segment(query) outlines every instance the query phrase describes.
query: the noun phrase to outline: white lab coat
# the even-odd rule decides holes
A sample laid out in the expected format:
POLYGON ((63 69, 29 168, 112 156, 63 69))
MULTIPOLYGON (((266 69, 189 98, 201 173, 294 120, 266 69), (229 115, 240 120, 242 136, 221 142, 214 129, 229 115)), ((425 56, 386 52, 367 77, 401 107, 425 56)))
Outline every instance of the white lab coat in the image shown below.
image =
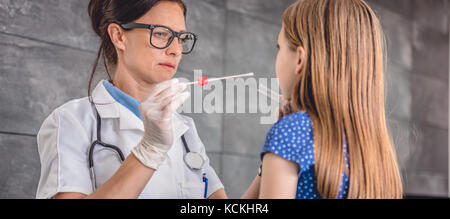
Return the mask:
MULTIPOLYGON (((88 150, 93 141, 96 140, 96 116, 88 97, 72 100, 58 108, 49 115, 43 123, 37 136, 38 149, 41 163, 41 173, 36 198, 50 198, 60 192, 74 192, 86 194, 93 193, 88 165, 88 150)), ((210 165, 204 146, 199 137, 194 123, 191 118, 175 113, 173 118, 174 138, 174 144, 168 153, 168 158, 153 175, 149 182, 141 194, 139 198, 167 198, 180 199, 189 198, 198 199, 203 198, 205 185, 202 181, 202 173, 205 172, 208 179, 208 197, 223 186, 214 170, 210 165), (183 159, 185 152, 181 137, 185 133, 186 140, 191 151, 200 153, 206 160, 203 171, 197 171, 189 169, 183 159)), ((101 139, 104 143, 115 145, 121 149, 125 157, 129 155, 132 148, 138 144, 144 133, 143 121, 121 104, 115 101, 105 88, 102 80, 93 91, 92 97, 101 118, 101 139)), ((119 158, 115 152, 101 146, 96 146, 93 154, 97 188, 113 176, 120 166, 119 158)))

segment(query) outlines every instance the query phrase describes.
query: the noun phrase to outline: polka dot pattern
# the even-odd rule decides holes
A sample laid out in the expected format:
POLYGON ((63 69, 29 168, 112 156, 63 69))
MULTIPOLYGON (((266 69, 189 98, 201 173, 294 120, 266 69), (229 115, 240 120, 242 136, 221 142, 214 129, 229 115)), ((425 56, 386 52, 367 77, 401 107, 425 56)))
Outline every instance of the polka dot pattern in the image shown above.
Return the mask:
MULTIPOLYGON (((312 124, 310 117, 306 112, 299 112, 283 118, 274 125, 267 134, 265 143, 261 155, 261 161, 265 152, 271 152, 288 160, 295 162, 299 164, 300 170, 298 177, 298 181, 296 197, 298 199, 317 199, 321 198, 319 193, 317 190, 317 180, 314 171, 314 138, 312 124)), ((338 198, 340 199, 348 197, 347 196, 349 180, 346 174, 343 173, 343 186, 340 187, 338 198)), ((344 150, 346 165, 349 168, 348 160, 348 156, 346 143, 344 140, 344 150)))

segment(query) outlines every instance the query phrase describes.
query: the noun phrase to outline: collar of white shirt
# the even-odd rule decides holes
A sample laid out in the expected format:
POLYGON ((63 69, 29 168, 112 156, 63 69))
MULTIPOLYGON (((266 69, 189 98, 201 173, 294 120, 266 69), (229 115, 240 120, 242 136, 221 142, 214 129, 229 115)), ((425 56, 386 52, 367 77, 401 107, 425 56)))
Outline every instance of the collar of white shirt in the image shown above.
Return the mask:
MULTIPOLYGON (((93 91, 92 95, 92 99, 99 114, 102 119, 119 119, 120 130, 135 129, 139 130, 144 131, 143 121, 139 118, 132 112, 124 106, 117 102, 109 93, 104 86, 102 79, 97 85, 93 91)), ((174 129, 174 135, 175 139, 181 137, 189 128, 188 121, 179 114, 175 112, 173 118, 172 124, 174 129)))

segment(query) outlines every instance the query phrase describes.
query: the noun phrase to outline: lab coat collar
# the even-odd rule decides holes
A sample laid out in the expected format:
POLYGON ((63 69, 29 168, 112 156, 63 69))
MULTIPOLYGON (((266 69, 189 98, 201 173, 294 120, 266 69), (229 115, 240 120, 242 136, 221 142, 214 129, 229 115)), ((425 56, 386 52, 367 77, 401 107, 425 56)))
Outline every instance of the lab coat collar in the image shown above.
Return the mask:
POLYGON ((188 121, 179 114, 175 112, 173 116, 172 123, 172 124, 174 131, 174 138, 177 139, 181 137, 185 132, 187 132, 189 128, 188 121))
MULTIPOLYGON (((119 119, 120 128, 121 130, 134 129, 144 131, 143 121, 128 109, 121 104, 116 101, 109 93, 104 86, 102 79, 97 85, 92 94, 92 98, 96 108, 101 118, 104 119, 108 118, 113 119, 119 119)), ((181 137, 189 128, 188 121, 179 114, 174 112, 172 123, 174 131, 174 135, 175 139, 181 137)))
POLYGON ((101 80, 97 85, 93 91, 92 95, 92 99, 99 114, 101 118, 118 118, 120 117, 119 110, 119 105, 114 99, 108 92, 104 86, 103 84, 103 80, 101 80))

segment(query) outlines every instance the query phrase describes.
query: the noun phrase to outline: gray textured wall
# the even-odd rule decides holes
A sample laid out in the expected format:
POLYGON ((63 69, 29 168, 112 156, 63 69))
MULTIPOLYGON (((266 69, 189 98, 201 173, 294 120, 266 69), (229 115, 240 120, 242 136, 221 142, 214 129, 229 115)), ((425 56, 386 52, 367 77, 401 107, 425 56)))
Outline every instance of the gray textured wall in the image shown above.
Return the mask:
MULTIPOLYGON (((98 41, 91 30, 86 8, 89 1, 69 0, 0 0, 0 182, 0 198, 34 198, 39 176, 40 166, 36 143, 36 135, 43 120, 56 107, 71 99, 86 96, 88 75, 98 47, 98 41)), ((387 36, 388 50, 388 61, 387 70, 389 121, 405 180, 406 192, 412 195, 448 196, 448 136, 449 14, 448 0, 369 0, 380 17, 387 36)), ((269 77, 274 75, 276 37, 280 28, 280 17, 283 11, 294 0, 186 0, 189 9, 187 23, 189 29, 199 34, 201 39, 194 53, 183 58, 177 77, 192 78, 194 69, 202 69, 206 76, 218 76, 251 71, 256 72, 258 77, 269 77)), ((254 177, 259 164, 259 153, 269 126, 259 124, 259 114, 187 114, 193 117, 211 160, 226 188, 228 195, 232 198, 239 198, 254 177)))
POLYGON ((370 0, 381 20, 387 39, 388 58, 387 71, 387 78, 388 92, 387 101, 391 132, 395 141, 404 178, 406 192, 411 195, 448 196, 448 180, 449 172, 448 159, 449 153, 448 144, 449 56, 449 0, 370 0))

